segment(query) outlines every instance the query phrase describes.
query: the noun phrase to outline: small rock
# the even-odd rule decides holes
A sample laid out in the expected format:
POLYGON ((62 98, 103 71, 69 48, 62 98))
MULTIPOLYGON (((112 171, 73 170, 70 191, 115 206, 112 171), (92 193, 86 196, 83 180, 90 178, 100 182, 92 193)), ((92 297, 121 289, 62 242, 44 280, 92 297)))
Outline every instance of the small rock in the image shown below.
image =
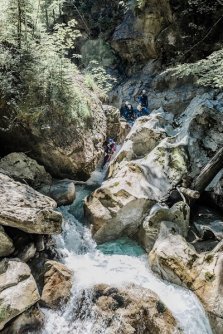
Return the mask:
POLYGON ((42 235, 38 235, 40 236, 37 236, 37 239, 35 245, 38 252, 42 252, 45 248, 44 237, 42 235))
POLYGON ((54 181, 51 186, 47 186, 40 189, 39 191, 44 194, 52 198, 56 201, 58 206, 67 205, 68 205, 72 204, 75 199, 76 194, 75 193, 75 186, 73 181, 65 179, 65 180, 54 181))

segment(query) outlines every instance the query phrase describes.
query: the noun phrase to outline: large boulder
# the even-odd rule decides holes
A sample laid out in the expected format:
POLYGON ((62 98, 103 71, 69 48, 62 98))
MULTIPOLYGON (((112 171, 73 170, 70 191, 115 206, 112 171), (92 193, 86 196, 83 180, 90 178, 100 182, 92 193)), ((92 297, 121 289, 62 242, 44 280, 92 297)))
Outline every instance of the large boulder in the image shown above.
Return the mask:
POLYGON ((3 227, 1 225, 0 228, 0 257, 8 256, 9 255, 13 253, 14 249, 13 241, 11 239, 5 232, 3 227))
POLYGON ((164 127, 167 125, 167 121, 165 112, 161 109, 159 109, 149 117, 142 117, 137 120, 134 125, 130 132, 127 136, 123 145, 115 158, 112 162, 110 169, 109 176, 111 176, 111 172, 115 169, 120 168, 120 164, 122 165, 127 161, 129 161, 144 157, 144 156, 152 151, 162 139, 166 138, 167 134, 164 127))
MULTIPOLYGON (((18 123, 11 124, 10 131, 2 131, 0 128, 0 140, 4 143, 4 147, 0 147, 0 154, 5 155, 9 153, 18 151, 29 152, 29 156, 45 167, 54 178, 70 178, 72 179, 83 178, 87 179, 96 167, 103 153, 103 145, 106 135, 107 128, 106 119, 101 102, 95 92, 87 87, 83 76, 77 74, 73 77, 75 88, 75 92, 78 105, 74 105, 74 109, 77 115, 70 111, 65 111, 62 106, 60 111, 51 109, 41 114, 38 122, 29 118, 18 123)), ((4 116, 8 109, 7 106, 1 114, 2 127, 8 127, 6 119, 12 119, 9 115, 5 120, 4 116)), ((21 110, 21 113, 26 115, 26 110, 21 110)))
POLYGON ((36 161, 30 158, 24 153, 11 153, 0 160, 0 170, 5 174, 11 177, 17 181, 24 182, 28 183, 29 185, 36 189, 40 187, 45 184, 50 184, 52 180, 50 174, 46 172, 45 168, 37 163, 36 161))
POLYGON ((179 229, 182 236, 187 237, 188 229, 189 229, 190 207, 184 202, 179 202, 175 204, 169 209, 167 206, 162 206, 157 204, 150 210, 150 214, 146 217, 140 229, 139 234, 139 239, 147 252, 149 253, 152 249, 158 237, 160 230, 162 221, 170 221, 176 224, 179 229))
POLYGON ((177 228, 177 224, 169 222, 163 222, 160 232, 159 237, 156 242, 153 249, 149 255, 149 260, 152 270, 159 274, 163 278, 171 282, 188 288, 195 292, 196 294, 202 302, 209 315, 210 320, 215 333, 222 334, 223 322, 222 316, 223 312, 223 284, 222 280, 223 274, 223 257, 222 255, 223 245, 222 241, 213 251, 198 254, 192 245, 188 244, 184 238, 179 234, 179 230, 177 228))
POLYGON ((55 309, 60 307, 62 303, 67 302, 71 294, 72 282, 72 272, 64 265, 58 262, 49 260, 45 262, 44 271, 44 285, 41 297, 41 302, 44 306, 55 309))
POLYGON ((222 125, 223 119, 223 109, 220 97, 215 100, 214 93, 210 92, 194 98, 181 116, 175 120, 178 127, 179 128, 177 136, 178 140, 186 140, 187 148, 190 159, 191 169, 190 177, 194 178, 199 175, 201 170, 210 160, 218 150, 222 147, 223 139, 223 129, 222 125))
POLYGON ((28 266, 24 263, 16 259, 11 259, 9 260, 2 260, 0 263, 0 326, 0 330, 11 320, 28 309, 41 299, 34 279, 28 266))
POLYGON ((150 59, 157 58, 158 54, 156 40, 159 34, 164 27, 170 24, 173 20, 169 1, 163 0, 157 4, 157 1, 153 0, 149 0, 145 1, 141 1, 136 3, 137 8, 128 10, 121 24, 116 28, 112 38, 112 46, 118 53, 120 57, 132 65, 137 62, 144 63, 150 59))
POLYGON ((117 288, 105 285, 99 285, 94 287, 93 296, 93 306, 91 312, 93 313, 96 320, 96 324, 92 332, 96 334, 102 322, 104 325, 104 333, 111 334, 116 332, 124 334, 140 334, 144 333, 151 334, 157 333, 163 334, 182 333, 175 319, 170 311, 155 293, 147 289, 132 285, 125 288, 117 288))
POLYGON ((51 234, 60 233, 62 228, 62 217, 61 213, 54 211, 57 205, 55 201, 39 193, 28 186, 15 181, 5 175, 0 173, 0 224, 3 225, 17 228, 27 233, 42 234, 51 234))
POLYGON ((122 143, 125 139, 127 135, 131 128, 129 124, 120 118, 120 113, 119 109, 109 105, 103 105, 103 109, 105 113, 107 122, 107 136, 108 138, 112 138, 114 140, 118 143, 122 143))
POLYGON ((66 179, 65 180, 61 180, 55 181, 49 186, 45 186, 38 190, 42 193, 54 199, 56 202, 58 206, 67 205, 68 205, 72 204, 75 199, 76 195, 74 182, 72 180, 66 179))
MULTIPOLYGON (((164 139, 152 150, 155 145, 153 137, 151 140, 151 146, 147 147, 148 152, 143 158, 129 161, 128 154, 124 154, 124 160, 117 164, 120 155, 118 155, 111 167, 110 175, 113 176, 104 182, 101 187, 86 199, 85 204, 85 211, 89 220, 93 225, 93 232, 95 240, 99 243, 114 239, 124 234, 130 236, 134 235, 142 222, 145 215, 152 206, 157 202, 165 200, 168 196, 169 192, 179 183, 183 176, 187 171, 187 155, 183 145, 174 142, 174 139, 164 139)), ((132 149, 130 149, 130 160, 132 156, 132 149)), ((123 149, 119 154, 122 155, 124 148, 123 149)))

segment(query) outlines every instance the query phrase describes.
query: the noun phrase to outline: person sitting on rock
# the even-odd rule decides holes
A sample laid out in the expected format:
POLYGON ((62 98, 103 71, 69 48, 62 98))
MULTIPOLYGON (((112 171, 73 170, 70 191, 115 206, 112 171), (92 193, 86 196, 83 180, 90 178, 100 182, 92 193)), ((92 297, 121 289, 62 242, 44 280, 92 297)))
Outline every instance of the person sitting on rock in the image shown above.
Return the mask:
POLYGON ((129 103, 127 100, 124 105, 121 107, 120 114, 121 117, 126 119, 128 114, 128 107, 129 103))
POLYGON ((128 101, 126 101, 124 106, 121 109, 120 113, 121 117, 125 118, 125 119, 128 123, 132 125, 135 119, 135 115, 133 107, 128 101))
POLYGON ((140 104, 137 106, 136 117, 138 118, 144 116, 148 116, 150 113, 148 109, 144 107, 140 104))
POLYGON ((148 97, 145 90, 142 90, 142 91, 138 98, 138 102, 140 103, 143 108, 147 108, 148 110, 148 97))
POLYGON ((102 168, 104 168, 106 164, 110 161, 113 154, 115 153, 116 149, 116 145, 113 139, 111 138, 110 138, 104 142, 104 157, 102 165, 102 168))
POLYGON ((128 123, 132 125, 134 123, 135 119, 135 115, 133 107, 131 104, 128 104, 127 108, 128 108, 127 112, 127 116, 126 119, 128 123))

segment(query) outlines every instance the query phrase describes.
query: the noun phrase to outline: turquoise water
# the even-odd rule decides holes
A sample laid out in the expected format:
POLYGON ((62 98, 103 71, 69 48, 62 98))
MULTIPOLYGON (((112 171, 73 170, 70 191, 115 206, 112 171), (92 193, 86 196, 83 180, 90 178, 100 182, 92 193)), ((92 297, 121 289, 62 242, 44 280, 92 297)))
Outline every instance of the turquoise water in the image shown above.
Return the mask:
POLYGON ((101 245, 98 245, 97 248, 99 250, 104 254, 107 255, 115 255, 113 254, 120 255, 124 255, 136 257, 143 255, 145 252, 143 248, 139 246, 137 242, 130 239, 131 238, 126 237, 122 237, 114 241, 107 242, 101 245))
MULTIPOLYGON (((83 201, 85 196, 87 196, 94 185, 94 180, 102 182, 102 177, 98 171, 92 176, 91 181, 86 186, 77 187, 77 197, 73 204, 69 207, 61 207, 59 210, 63 213, 64 221, 63 233, 54 238, 57 246, 57 250, 60 255, 62 260, 73 273, 74 281, 71 299, 62 309, 56 310, 44 309, 45 316, 45 325, 42 334, 100 334, 111 333, 108 325, 106 326, 104 322, 96 317, 94 313, 94 305, 89 291, 93 291, 95 286, 99 284, 106 284, 112 287, 124 287, 134 285, 154 291, 168 308, 170 309, 177 320, 184 334, 212 334, 208 319, 201 304, 195 295, 191 291, 174 285, 164 281, 155 275, 149 267, 147 256, 142 248, 134 241, 127 237, 123 237, 113 241, 107 242, 98 246, 92 238, 88 224, 83 223, 83 201), (81 314, 79 309, 80 301, 83 303, 83 296, 84 300, 83 308, 81 314)), ((119 334, 119 327, 115 332, 119 334)))

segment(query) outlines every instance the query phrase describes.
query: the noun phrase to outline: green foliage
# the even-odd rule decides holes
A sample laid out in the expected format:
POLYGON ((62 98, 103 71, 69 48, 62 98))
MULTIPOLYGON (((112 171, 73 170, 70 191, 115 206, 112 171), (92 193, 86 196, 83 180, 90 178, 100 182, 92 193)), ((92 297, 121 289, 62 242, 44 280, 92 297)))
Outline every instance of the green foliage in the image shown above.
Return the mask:
POLYGON ((187 76, 193 76, 196 78, 199 85, 206 86, 223 89, 223 75, 222 77, 223 69, 223 49, 220 50, 213 53, 208 57, 197 62, 188 64, 181 64, 166 71, 173 75, 181 78, 187 76))
MULTIPOLYGON (((0 7, 5 11, 0 13, 0 89, 1 101, 5 100, 11 113, 10 117, 24 123, 44 123, 45 119, 53 118, 57 115, 62 117, 64 121, 72 119, 81 123, 82 120, 90 116, 90 111, 89 102, 86 97, 85 90, 86 88, 80 78, 80 74, 77 68, 67 56, 72 54, 72 51, 75 47, 76 38, 80 37, 80 33, 77 29, 75 20, 70 21, 67 25, 56 23, 49 33, 48 31, 50 18, 48 16, 46 24, 46 17, 54 5, 53 15, 55 20, 56 13, 55 5, 59 6, 58 13, 60 10, 61 1, 42 0, 38 1, 26 0, 0 0, 0 7)), ((74 54, 73 57, 79 57, 74 54)))
POLYGON ((100 38, 97 39, 88 39, 84 44, 81 49, 82 63, 83 63, 85 67, 87 67, 91 61, 96 61, 100 63, 103 67, 108 67, 115 63, 116 58, 112 49, 110 45, 100 38))
POLYGON ((95 84, 102 92, 107 93, 111 90, 113 86, 116 81, 116 79, 106 72, 106 70, 96 61, 91 61, 85 71, 86 75, 85 76, 85 81, 89 88, 90 88, 95 91, 95 84))

